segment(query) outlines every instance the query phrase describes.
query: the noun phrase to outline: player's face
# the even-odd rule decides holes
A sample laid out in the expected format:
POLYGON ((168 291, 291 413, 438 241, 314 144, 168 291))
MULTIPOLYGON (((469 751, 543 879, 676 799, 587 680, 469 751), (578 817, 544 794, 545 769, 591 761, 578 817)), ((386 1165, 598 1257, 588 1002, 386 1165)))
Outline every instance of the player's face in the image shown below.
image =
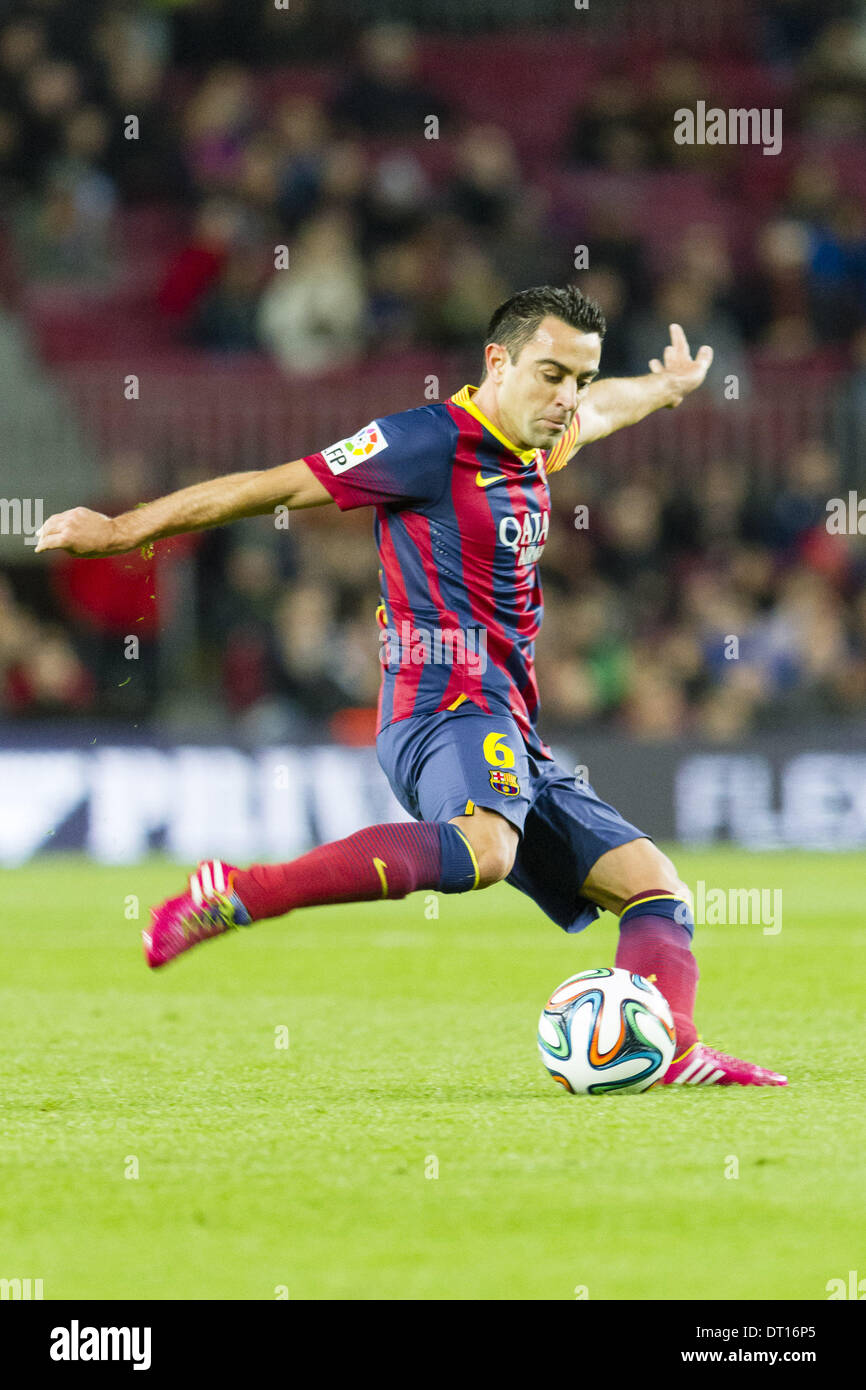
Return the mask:
POLYGON ((542 321, 533 337, 522 349, 515 363, 506 352, 499 366, 497 402, 506 434, 523 448, 550 449, 570 425, 581 398, 598 371, 601 353, 601 341, 598 333, 584 333, 549 315, 542 321))

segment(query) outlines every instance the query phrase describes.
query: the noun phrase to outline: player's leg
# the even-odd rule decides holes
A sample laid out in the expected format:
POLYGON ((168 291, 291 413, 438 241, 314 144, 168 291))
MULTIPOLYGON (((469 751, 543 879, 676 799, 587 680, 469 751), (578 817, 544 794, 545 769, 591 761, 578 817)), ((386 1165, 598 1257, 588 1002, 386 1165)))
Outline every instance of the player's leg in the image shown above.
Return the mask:
POLYGON ((232 871, 231 885, 252 921, 281 916, 297 908, 340 903, 403 898, 415 890, 430 889, 446 893, 457 893, 488 886, 509 873, 518 838, 516 830, 495 813, 481 808, 472 816, 460 816, 447 821, 390 822, 367 827, 343 839, 316 848, 286 864, 258 865, 232 871))
POLYGON ((700 1042, 693 1018, 699 970, 691 948, 694 927, 691 896, 672 863, 643 832, 598 798, 592 788, 552 765, 547 771, 547 785, 533 802, 509 882, 531 896, 565 931, 581 931, 602 909, 615 912, 620 918, 620 936, 615 965, 653 980, 670 1003, 677 1029, 677 1055, 664 1077, 664 1083, 783 1085, 784 1076, 720 1053, 700 1042))
POLYGON ((471 844, 461 829, 449 823, 393 822, 365 828, 341 840, 322 845, 286 864, 256 864, 242 870, 218 860, 201 864, 190 878, 189 891, 155 908, 150 926, 143 934, 146 957, 152 967, 163 965, 190 947, 239 926, 285 914, 300 907, 401 898, 422 888, 448 893, 466 891, 480 885, 480 867, 471 844))
POLYGON ((498 812, 477 806, 471 814, 454 817, 449 822, 464 834, 472 849, 478 866, 478 888, 484 888, 506 878, 512 868, 519 842, 519 834, 515 826, 498 812))
POLYGON ((646 885, 651 877, 654 886, 660 885, 663 892, 673 894, 686 903, 691 914, 693 903, 691 891, 680 878, 672 861, 648 837, 642 836, 606 851, 594 863, 583 884, 587 896, 604 909, 620 915, 624 910, 625 904, 641 890, 635 884, 646 885))
POLYGON ((692 949, 694 928, 692 894, 679 877, 671 860, 648 838, 637 838, 606 851, 598 858, 581 886, 582 895, 620 918, 620 933, 615 965, 654 980, 671 1005, 677 1032, 677 1057, 685 1054, 699 1040, 694 1015, 699 970, 692 949))
POLYGON ((377 743, 378 757, 399 802, 418 820, 377 825, 311 851, 286 865, 256 866, 233 873, 233 888, 253 920, 283 915, 292 909, 331 903, 402 898, 420 889, 457 893, 485 887, 505 877, 511 869, 528 800, 520 792, 525 756, 517 729, 480 713, 445 713, 397 722, 384 731, 377 743), (509 792, 497 795, 489 783, 491 767, 509 792), (508 816, 499 813, 499 806, 507 801, 508 816))
POLYGON ((636 839, 605 852, 593 865, 582 886, 582 894, 620 916, 620 937, 614 965, 653 980, 671 1005, 677 1033, 677 1052, 660 1084, 713 1084, 784 1085, 788 1080, 783 1075, 722 1053, 701 1042, 693 1017, 699 972, 691 947, 694 928, 691 895, 677 875, 674 865, 650 840, 636 839))
MULTIPOLYGON (((471 731, 466 715, 458 721, 436 717, 405 721, 389 731, 382 763, 403 806, 422 819, 369 826, 346 838, 318 847, 288 863, 238 869, 219 860, 203 864, 190 877, 189 891, 158 906, 143 937, 149 965, 161 966, 192 946, 241 925, 285 914, 297 908, 330 904, 401 898, 424 888, 451 894, 487 886, 505 876, 512 865, 519 831, 494 809, 475 804, 472 795, 486 795, 479 768, 467 780, 466 767, 478 762, 491 726, 471 731)), ((525 802, 510 811, 519 824, 525 811, 525 802)), ((497 745, 498 767, 509 752, 497 745)))
POLYGON ((693 924, 690 893, 670 861, 638 827, 626 821, 615 809, 600 800, 590 785, 576 781, 553 764, 547 771, 547 786, 535 802, 527 821, 515 868, 508 880, 534 899, 565 931, 579 932, 591 923, 602 909, 623 914, 620 947, 625 939, 647 946, 641 957, 618 955, 616 963, 637 973, 655 976, 660 989, 673 996, 672 1011, 679 1016, 679 1033, 687 1039, 694 1028, 692 1017, 698 970, 690 949, 693 924), (660 938, 671 942, 678 971, 666 969, 659 957, 660 938), (678 992, 674 974, 683 976, 678 992))

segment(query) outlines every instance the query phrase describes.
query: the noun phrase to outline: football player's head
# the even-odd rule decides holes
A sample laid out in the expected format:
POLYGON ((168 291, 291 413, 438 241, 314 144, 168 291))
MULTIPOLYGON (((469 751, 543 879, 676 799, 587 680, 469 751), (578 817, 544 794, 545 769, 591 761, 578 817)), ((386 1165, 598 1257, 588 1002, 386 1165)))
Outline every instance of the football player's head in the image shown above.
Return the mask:
POLYGON ((550 449, 569 426, 585 390, 597 374, 606 324, 601 308, 573 286, 561 288, 541 287, 520 291, 497 308, 491 320, 485 341, 483 381, 491 380, 495 386, 497 406, 505 435, 522 448, 550 449))

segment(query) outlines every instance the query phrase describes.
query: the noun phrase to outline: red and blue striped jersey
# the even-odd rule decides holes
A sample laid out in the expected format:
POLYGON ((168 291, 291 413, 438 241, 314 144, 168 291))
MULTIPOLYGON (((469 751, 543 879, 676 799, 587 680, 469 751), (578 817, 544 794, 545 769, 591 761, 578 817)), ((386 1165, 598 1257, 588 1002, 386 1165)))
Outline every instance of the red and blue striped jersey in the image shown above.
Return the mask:
POLYGON ((381 603, 378 611, 383 678, 379 702, 379 730, 398 720, 459 707, 467 699, 486 712, 510 712, 530 749, 549 757, 535 730, 539 704, 534 655, 544 606, 537 566, 550 530, 550 497, 546 474, 564 465, 578 447, 578 416, 551 451, 519 450, 473 404, 474 387, 466 386, 449 400, 378 418, 354 435, 304 459, 341 509, 375 506, 375 538, 380 559, 381 603))

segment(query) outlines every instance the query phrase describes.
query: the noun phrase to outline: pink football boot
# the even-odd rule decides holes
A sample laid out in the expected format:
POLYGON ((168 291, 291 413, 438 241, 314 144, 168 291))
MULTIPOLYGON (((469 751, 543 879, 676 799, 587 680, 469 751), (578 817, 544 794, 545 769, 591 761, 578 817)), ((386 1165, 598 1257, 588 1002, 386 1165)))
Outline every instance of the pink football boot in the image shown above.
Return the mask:
POLYGON ((787 1077, 757 1065, 740 1060, 720 1052, 698 1041, 677 1058, 672 1061, 664 1075, 655 1085, 736 1085, 783 1086, 788 1084, 787 1077))
POLYGON ((240 926, 250 925, 251 920, 241 901, 232 891, 233 867, 219 860, 202 862, 189 879, 189 892, 164 902, 151 910, 150 928, 142 932, 146 960, 151 969, 162 966, 193 946, 240 926))

